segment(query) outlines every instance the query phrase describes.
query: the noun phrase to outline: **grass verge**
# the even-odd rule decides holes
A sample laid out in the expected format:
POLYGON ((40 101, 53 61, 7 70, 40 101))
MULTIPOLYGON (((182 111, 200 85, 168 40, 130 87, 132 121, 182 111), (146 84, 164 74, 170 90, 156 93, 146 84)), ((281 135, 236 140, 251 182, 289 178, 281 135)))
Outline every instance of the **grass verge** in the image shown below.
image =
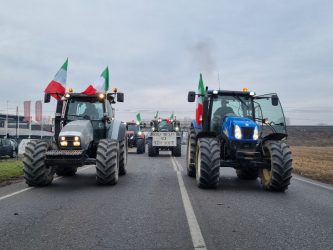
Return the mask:
POLYGON ((14 180, 23 176, 23 165, 22 161, 18 160, 1 160, 0 163, 0 183, 4 184, 2 183, 10 182, 13 180, 14 180))
POLYGON ((293 161, 294 173, 296 173, 309 178, 321 181, 326 183, 333 184, 333 147, 315 147, 295 146, 291 147, 293 157, 293 161))

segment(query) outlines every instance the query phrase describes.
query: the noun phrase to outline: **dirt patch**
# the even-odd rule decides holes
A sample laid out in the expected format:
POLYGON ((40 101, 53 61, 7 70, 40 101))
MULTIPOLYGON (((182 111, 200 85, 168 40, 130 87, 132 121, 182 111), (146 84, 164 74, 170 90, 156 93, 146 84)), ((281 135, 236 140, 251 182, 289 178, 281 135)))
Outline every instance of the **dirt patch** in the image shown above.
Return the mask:
POLYGON ((293 162, 294 172, 303 176, 307 177, 327 183, 333 184, 333 147, 317 147, 295 146, 291 147, 293 158, 293 162))

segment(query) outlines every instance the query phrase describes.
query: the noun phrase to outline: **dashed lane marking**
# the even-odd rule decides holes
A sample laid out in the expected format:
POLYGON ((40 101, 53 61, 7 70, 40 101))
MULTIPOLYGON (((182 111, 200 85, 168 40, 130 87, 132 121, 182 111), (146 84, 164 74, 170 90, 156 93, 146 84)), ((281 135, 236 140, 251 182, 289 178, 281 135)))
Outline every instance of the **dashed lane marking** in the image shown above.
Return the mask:
POLYGON ((207 249, 204 239, 202 235, 201 230, 196 217, 191 203, 184 183, 181 172, 183 168, 182 167, 174 157, 171 157, 171 160, 175 171, 176 171, 182 199, 188 224, 189 226, 191 236, 194 249, 199 249, 203 250, 207 249))

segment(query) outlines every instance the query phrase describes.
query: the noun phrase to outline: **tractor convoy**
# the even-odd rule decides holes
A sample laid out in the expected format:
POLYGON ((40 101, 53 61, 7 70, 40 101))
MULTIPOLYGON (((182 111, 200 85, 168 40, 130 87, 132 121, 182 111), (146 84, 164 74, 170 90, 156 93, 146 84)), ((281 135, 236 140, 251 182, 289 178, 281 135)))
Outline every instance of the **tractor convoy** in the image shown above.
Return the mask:
MULTIPOLYGON (((180 157, 182 150, 182 134, 180 123, 173 115, 169 118, 163 119, 157 117, 158 112, 150 123, 151 130, 147 133, 146 124, 142 125, 140 113, 137 117, 138 121, 125 123, 115 119, 115 111, 113 107, 115 103, 124 101, 124 94, 119 92, 115 89, 111 94, 106 91, 92 92, 93 87, 88 87, 83 93, 75 93, 71 90, 62 94, 45 91, 44 103, 49 103, 52 95, 57 99, 56 110, 54 120, 54 137, 50 140, 31 140, 26 146, 23 160, 24 166, 24 177, 28 186, 45 186, 51 184, 55 174, 59 176, 71 176, 76 174, 78 168, 88 164, 96 166, 96 182, 101 185, 115 185, 121 175, 125 175, 128 153, 128 148, 136 148, 136 154, 144 154, 147 146, 148 157, 157 157, 161 151, 171 151, 171 156, 180 157)), ((220 167, 230 167, 235 169, 239 179, 254 180, 260 177, 263 188, 267 190, 283 192, 289 187, 292 174, 292 158, 290 149, 287 143, 287 130, 282 107, 277 94, 258 95, 245 89, 241 91, 211 90, 204 86, 200 75, 198 94, 192 91, 188 92, 188 101, 193 103, 197 99, 198 104, 196 112, 196 118, 188 127, 186 163, 187 175, 196 178, 197 185, 201 188, 216 188, 220 182, 220 167)), ((101 75, 104 80, 108 90, 108 67, 101 75)), ((57 73, 56 78, 61 70, 67 69, 67 63, 57 73)))

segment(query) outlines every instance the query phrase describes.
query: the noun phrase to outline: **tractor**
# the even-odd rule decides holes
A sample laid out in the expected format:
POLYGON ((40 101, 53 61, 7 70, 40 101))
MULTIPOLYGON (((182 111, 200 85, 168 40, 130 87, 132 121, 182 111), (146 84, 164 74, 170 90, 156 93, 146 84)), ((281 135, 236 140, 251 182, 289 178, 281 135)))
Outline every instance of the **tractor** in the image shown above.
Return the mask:
MULTIPOLYGON (((57 103, 55 116, 54 135, 51 141, 39 140, 34 140, 28 143, 25 149, 24 157, 23 161, 24 165, 24 177, 28 186, 45 186, 51 184, 55 173, 59 176, 72 176, 77 172, 77 168, 86 165, 96 165, 96 180, 98 184, 105 185, 115 185, 118 181, 119 176, 126 174, 127 155, 128 151, 127 146, 126 129, 126 125, 119 121, 115 120, 112 105, 117 102, 123 102, 124 98, 124 94, 115 91, 112 93, 98 93, 91 95, 69 92, 64 95, 57 103)), ((50 102, 50 94, 45 94, 44 101, 46 103, 50 102)))
POLYGON ((151 128, 151 132, 148 138, 148 156, 153 157, 159 155, 159 151, 172 151, 172 156, 179 157, 181 156, 181 138, 180 125, 179 121, 177 121, 170 119, 155 119, 150 122, 151 128))
POLYGON ((243 91, 209 90, 207 86, 204 94, 197 94, 191 90, 188 94, 188 102, 194 102, 197 95, 202 98, 202 114, 191 123, 188 139, 187 152, 187 175, 196 178, 197 185, 201 188, 216 188, 220 180, 219 167, 233 167, 239 179, 255 180, 260 177, 263 188, 272 191, 284 192, 289 187, 292 174, 292 158, 291 151, 287 143, 287 130, 283 110, 277 94, 258 95, 245 89, 243 91))
POLYGON ((141 132, 141 125, 134 122, 128 122, 126 125, 127 129, 128 147, 131 148, 136 147, 137 149, 137 154, 140 154, 145 153, 145 135, 142 130, 141 132))

